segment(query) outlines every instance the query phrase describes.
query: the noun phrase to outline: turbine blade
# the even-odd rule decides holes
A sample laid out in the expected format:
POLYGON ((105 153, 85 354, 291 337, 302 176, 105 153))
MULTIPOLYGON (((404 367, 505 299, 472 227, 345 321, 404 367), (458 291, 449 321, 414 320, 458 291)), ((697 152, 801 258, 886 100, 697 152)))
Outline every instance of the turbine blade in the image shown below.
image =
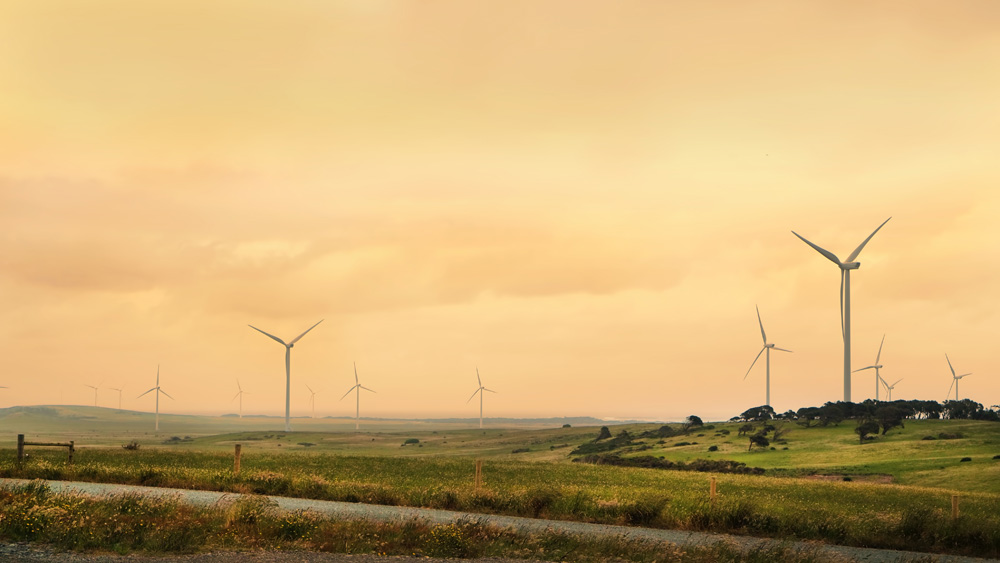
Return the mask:
POLYGON ((242 392, 238 392, 231 400, 231 402, 235 401, 239 396, 242 392))
POLYGON ((852 373, 857 373, 857 372, 866 370, 870 369, 874 369, 875 366, 867 366, 869 367, 860 368, 856 370, 853 370, 852 373))
POLYGON ((480 393, 482 388, 480 387, 481 388, 477 389, 467 401, 467 404, 474 398, 477 393, 480 393))
POLYGON ((866 245, 871 239, 891 218, 891 217, 885 221, 868 236, 848 257, 845 262, 853 262, 857 257, 866 245))
POLYGON ((377 392, 369 388, 362 386, 359 385, 360 389, 363 389, 374 393, 378 393, 377 392))
POLYGON ((306 384, 305 385, 309 391, 313 394, 315 394, 311 387, 306 384))
POLYGON ((755 310, 756 308, 760 328, 763 342, 766 346, 767 342, 766 335, 764 330, 759 312, 759 308, 755 305, 755 310))
POLYGON ((497 392, 484 387, 483 390, 486 391, 493 393, 497 393, 497 392))
POLYGON ((965 374, 956 376, 957 379, 963 378, 966 376, 972 375, 971 371, 970 373, 965 374))
POLYGON ((477 381, 480 387, 482 387, 482 385, 480 375, 478 370, 478 366, 476 367, 477 381))
POLYGON ((174 398, 167 393, 161 389, 159 389, 159 392, 166 396, 172 400, 174 400, 174 398))
POLYGON ((842 339, 846 341, 846 334, 844 314, 844 290, 845 280, 846 274, 844 270, 841 270, 840 302, 840 314, 842 326, 842 339))
POLYGON ((839 266, 842 262, 833 253, 822 248, 814 244, 803 237, 796 232, 792 231, 793 234, 808 245, 830 260, 839 266))
POLYGON ((756 362, 763 353, 766 348, 767 347, 763 347, 760 351, 751 365, 744 377, 744 381, 746 379, 756 362))
POLYGON ((258 331, 285 346, 287 346, 287 344, 281 339, 251 325, 247 325, 251 328, 258 331))
POLYGON ((901 381, 904 379, 902 378, 901 378, 895 382, 890 386, 887 386, 891 389, 892 388, 901 381))
POLYGON ((356 385, 359 384, 358 375, 357 373, 356 362, 354 362, 354 373, 356 381, 356 385))
POLYGON ((155 387, 137 396, 137 399, 157 389, 155 387))
POLYGON ((787 349, 777 348, 779 347, 774 347, 771 349, 792 353, 793 351, 787 349))
POLYGON ((310 331, 321 323, 325 319, 321 319, 320 321, 313 325, 308 329, 294 339, 289 343, 290 345, 294 344, 304 336, 310 331))
POLYGON ((955 384, 956 379, 953 378, 952 382, 947 393, 946 392, 946 400, 948 400, 947 397, 951 396, 950 395, 950 393, 955 384))
POLYGON ((955 377, 955 371, 950 363, 950 360, 946 353, 946 359, 947 361, 952 374, 953 374, 953 377, 955 377))
POLYGON ((237 379, 238 388, 241 393, 242 391, 242 390, 239 380, 237 379))
POLYGON ((882 341, 881 341, 876 360, 875 364, 879 363, 881 351, 884 343, 885 335, 883 335, 882 341))
POLYGON ((338 400, 343 400, 343 398, 345 398, 359 385, 357 385, 352 387, 338 400))

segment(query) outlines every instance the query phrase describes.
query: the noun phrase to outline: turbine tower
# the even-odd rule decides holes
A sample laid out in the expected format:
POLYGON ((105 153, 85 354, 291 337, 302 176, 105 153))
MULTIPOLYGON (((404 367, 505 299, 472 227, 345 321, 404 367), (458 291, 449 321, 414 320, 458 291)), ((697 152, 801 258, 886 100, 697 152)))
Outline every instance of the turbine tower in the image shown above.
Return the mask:
POLYGON ((297 341, 323 321, 321 320, 294 339, 287 343, 277 337, 259 329, 251 325, 248 326, 269 337, 286 347, 285 359, 286 373, 286 404, 285 427, 285 432, 290 432, 290 353, 292 348, 297 341))
MULTIPOLYGON (((958 382, 960 379, 972 374, 972 372, 960 375, 957 375, 950 362, 950 360, 946 353, 946 358, 953 377, 952 385, 955 389, 955 400, 959 401, 958 382)), ((950 396, 951 387, 950 385, 948 392, 950 396)))
POLYGON ((348 396, 351 392, 356 390, 357 394, 356 401, 356 430, 359 429, 360 395, 360 390, 363 389, 375 393, 375 391, 360 385, 355 362, 354 365, 354 373, 356 381, 356 384, 350 388, 340 400, 342 400, 348 396))
POLYGON ((766 352, 766 405, 770 406, 770 353, 771 349, 788 352, 793 352, 789 350, 776 347, 773 343, 768 343, 759 313, 759 308, 757 308, 757 314, 763 342, 763 346, 761 350, 755 358, 743 379, 745 380, 762 353, 766 352))
POLYGON ((901 378, 895 382, 891 385, 887 384, 883 379, 883 384, 885 384, 887 391, 888 395, 888 399, 887 400, 891 402, 892 400, 891 395, 892 397, 892 391, 894 388, 903 378, 901 378))
POLYGON ((876 377, 875 380, 875 400, 879 402, 879 387, 880 383, 888 386, 880 376, 879 370, 885 366, 879 364, 882 347, 884 343, 885 334, 883 336, 877 355, 875 363, 873 365, 858 369, 853 372, 854 373, 874 368, 876 377))
POLYGON ((477 379, 479 387, 477 389, 467 401, 467 405, 475 397, 477 393, 480 395, 480 429, 483 428, 483 391, 487 391, 492 393, 496 393, 495 391, 485 388, 482 384, 479 372, 478 373, 478 366, 476 369, 477 379))
POLYGON ((159 383, 159 364, 157 367, 156 386, 148 390, 137 397, 137 399, 151 392, 155 392, 154 394, 156 398, 155 405, 155 431, 159 431, 158 425, 159 403, 159 395, 162 394, 173 400, 171 396, 161 389, 159 383))
POLYGON ((794 231, 792 233, 826 258, 837 264, 841 271, 840 303, 842 327, 842 336, 844 344, 844 402, 851 402, 851 366, 850 309, 850 271, 860 268, 860 263, 855 260, 869 241, 891 218, 891 216, 877 228, 849 255, 845 261, 840 261, 836 255, 812 243, 794 231))
POLYGON ((94 399, 94 406, 97 407, 98 393, 99 386, 95 386, 87 384, 84 384, 84 386, 88 387, 93 389, 95 394, 94 399))
POLYGON ((311 405, 312 413, 311 418, 315 418, 315 397, 318 392, 314 391, 311 387, 306 384, 307 389, 311 392, 311 405))
POLYGON ((121 405, 122 389, 125 388, 123 384, 121 388, 108 388, 111 390, 118 391, 119 395, 118 408, 119 412, 121 409, 121 405))
POLYGON ((242 397, 244 393, 245 393, 240 384, 238 378, 237 379, 238 393, 231 400, 231 402, 239 398, 239 418, 242 419, 242 397))

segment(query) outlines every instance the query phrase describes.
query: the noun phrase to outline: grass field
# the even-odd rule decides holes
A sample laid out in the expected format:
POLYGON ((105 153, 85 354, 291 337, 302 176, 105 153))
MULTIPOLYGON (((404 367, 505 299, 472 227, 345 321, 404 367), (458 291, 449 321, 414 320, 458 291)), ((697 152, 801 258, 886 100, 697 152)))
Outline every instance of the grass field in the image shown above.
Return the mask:
MULTIPOLYGON (((361 433, 327 430, 320 421, 298 425, 300 433, 255 429, 248 420, 208 419, 186 432, 166 432, 156 436, 132 430, 116 414, 68 409, 38 416, 45 422, 32 433, 29 416, 0 420, 0 445, 12 446, 15 432, 24 432, 31 439, 74 439, 81 445, 74 468, 65 466, 64 453, 54 449, 31 449, 32 459, 21 470, 15 467, 11 448, 0 452, 0 476, 88 480, 283 495, 676 528, 727 531, 788 538, 819 539, 838 543, 1000 556, 1000 459, 1000 424, 974 421, 911 421, 872 442, 860 445, 849 421, 836 427, 792 428, 775 448, 747 452, 748 439, 737 435, 738 424, 718 424, 666 439, 638 439, 615 453, 625 456, 662 456, 672 460, 729 459, 768 469, 765 476, 717 474, 720 495, 716 505, 708 502, 708 474, 573 463, 572 449, 597 437, 597 427, 532 429, 514 428, 472 429, 455 424, 378 429, 361 433), (473 490, 473 460, 485 459, 485 490, 473 490), (243 472, 232 473, 232 446, 243 444, 243 472), (950 519, 950 496, 961 491, 961 518, 950 519), (142 445, 139 451, 124 451, 119 445, 134 439, 142 445), (955 439, 922 440, 943 433, 963 435, 955 439), (813 474, 833 476, 818 480, 813 474)), ((634 438, 658 425, 612 426, 613 434, 626 429, 634 438)))

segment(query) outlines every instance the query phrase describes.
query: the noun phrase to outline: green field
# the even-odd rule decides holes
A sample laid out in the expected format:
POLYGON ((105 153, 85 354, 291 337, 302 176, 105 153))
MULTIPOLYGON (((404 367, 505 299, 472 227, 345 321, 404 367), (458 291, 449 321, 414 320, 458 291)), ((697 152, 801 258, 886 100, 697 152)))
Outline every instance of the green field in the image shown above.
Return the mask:
POLYGON ((0 418, 0 472, 1 476, 88 480, 283 495, 687 529, 714 530, 850 544, 996 556, 1000 553, 1000 459, 1000 425, 988 422, 933 420, 912 421, 869 443, 860 444, 849 420, 837 426, 805 428, 795 425, 774 448, 747 452, 748 438, 737 436, 739 424, 716 424, 671 438, 637 438, 659 425, 613 426, 612 433, 628 431, 633 443, 614 452, 624 456, 655 456, 677 461, 730 459, 766 469, 765 476, 716 474, 720 496, 714 505, 707 499, 709 474, 573 463, 571 450, 596 438, 598 427, 473 429, 460 423, 414 424, 391 420, 356 434, 345 419, 296 420, 292 434, 274 430, 284 424, 278 419, 162 417, 160 435, 135 430, 151 424, 150 416, 81 407, 59 407, 49 411, 19 411, 0 418), (14 434, 25 433, 29 440, 75 440, 79 447, 76 466, 68 467, 60 450, 35 448, 23 469, 14 466, 14 434), (483 491, 472 487, 474 459, 485 459, 483 491), (237 442, 243 445, 243 472, 232 473, 232 448, 237 442), (951 520, 951 495, 960 493, 961 518, 951 520), (129 452, 118 446, 135 439, 142 448, 129 452), (961 434, 962 438, 922 440, 942 433, 961 434))

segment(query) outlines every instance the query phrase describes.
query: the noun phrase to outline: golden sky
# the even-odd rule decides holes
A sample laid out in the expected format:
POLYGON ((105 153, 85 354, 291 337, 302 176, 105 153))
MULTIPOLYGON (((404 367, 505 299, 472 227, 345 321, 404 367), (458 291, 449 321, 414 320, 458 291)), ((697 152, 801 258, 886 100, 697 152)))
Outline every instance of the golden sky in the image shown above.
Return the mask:
MULTIPOLYGON (((487 396, 486 416, 573 416, 667 419, 693 414, 724 419, 765 401, 762 365, 742 380, 761 343, 754 307, 758 304, 770 340, 795 352, 772 356, 772 403, 779 411, 843 398, 837 268, 792 235, 792 229, 843 258, 888 216, 894 217, 867 246, 852 277, 853 367, 871 365, 884 332, 883 378, 900 382, 893 397, 943 400, 951 380, 944 353, 966 377, 960 391, 987 406, 1000 403, 996 341, 1000 327, 1000 4, 983 2, 395 2, 371 0, 288 3, 202 0, 156 3, 11 1, 0 4, 0 381, 0 404, 93 404, 91 384, 124 388, 124 407, 150 410, 149 388, 160 363, 167 412, 233 413, 237 377, 248 392, 244 411, 277 414, 284 409, 283 349, 246 324, 289 338, 325 318, 292 352, 292 413, 308 414, 308 386, 325 391, 316 398, 317 415, 352 415, 353 404, 337 400, 353 383, 351 362, 377 394, 363 397, 362 414, 391 417, 474 416, 475 367, 498 394, 487 396)), ((854 400, 874 395, 873 377, 867 371, 854 378, 854 400)), ((118 394, 103 389, 98 403, 113 407, 118 394)))

